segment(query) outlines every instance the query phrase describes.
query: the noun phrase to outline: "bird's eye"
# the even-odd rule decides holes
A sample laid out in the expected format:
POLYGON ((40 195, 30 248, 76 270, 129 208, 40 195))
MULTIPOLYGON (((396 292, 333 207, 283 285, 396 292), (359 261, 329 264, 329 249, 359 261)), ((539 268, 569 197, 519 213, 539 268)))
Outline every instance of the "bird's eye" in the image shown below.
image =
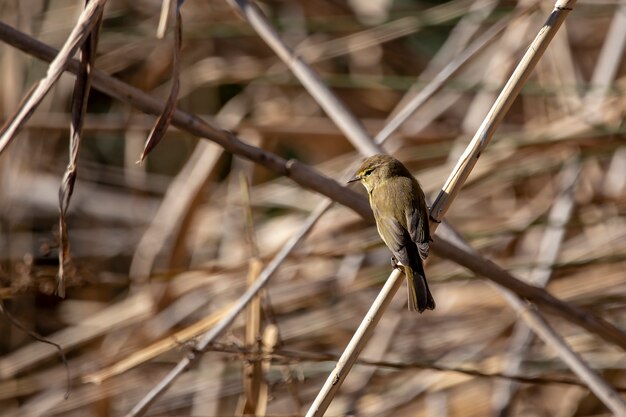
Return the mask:
POLYGON ((373 169, 368 169, 364 171, 363 175, 365 176, 369 176, 373 171, 373 169))

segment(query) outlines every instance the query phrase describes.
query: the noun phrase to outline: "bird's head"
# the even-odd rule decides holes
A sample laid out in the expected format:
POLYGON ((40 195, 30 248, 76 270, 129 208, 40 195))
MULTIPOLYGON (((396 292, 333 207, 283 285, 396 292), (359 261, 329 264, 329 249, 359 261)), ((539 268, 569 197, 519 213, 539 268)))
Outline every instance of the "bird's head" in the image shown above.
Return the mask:
POLYGON ((405 176, 410 174, 400 161, 388 155, 383 154, 379 154, 370 157, 364 160, 353 177, 347 182, 349 183, 357 181, 360 181, 366 189, 370 192, 375 189, 377 185, 395 176, 405 176))

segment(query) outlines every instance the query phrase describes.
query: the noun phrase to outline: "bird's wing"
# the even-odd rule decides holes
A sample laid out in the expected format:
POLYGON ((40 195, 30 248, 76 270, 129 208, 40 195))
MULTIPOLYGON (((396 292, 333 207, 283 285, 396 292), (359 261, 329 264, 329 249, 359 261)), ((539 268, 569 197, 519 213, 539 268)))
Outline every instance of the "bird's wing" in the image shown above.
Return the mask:
POLYGON ((412 241, 417 245, 418 251, 421 259, 426 259, 429 253, 429 244, 430 236, 429 232, 428 213, 426 206, 418 203, 411 206, 411 209, 407 210, 406 214, 407 228, 412 241))
POLYGON ((387 246, 392 252, 398 261, 404 265, 408 265, 409 261, 406 249, 407 244, 411 243, 408 234, 402 225, 393 217, 384 215, 380 211, 373 209, 379 234, 387 246))

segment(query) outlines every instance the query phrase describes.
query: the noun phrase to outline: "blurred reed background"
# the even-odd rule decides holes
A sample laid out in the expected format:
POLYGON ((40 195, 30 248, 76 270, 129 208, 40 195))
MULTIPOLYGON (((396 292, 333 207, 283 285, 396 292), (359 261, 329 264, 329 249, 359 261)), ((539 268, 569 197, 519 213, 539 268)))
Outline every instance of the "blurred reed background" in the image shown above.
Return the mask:
MULTIPOLYGON (((78 179, 66 219, 75 271, 68 277, 66 299, 54 295, 58 261, 58 192, 67 162, 73 76, 65 73, 0 158, 0 297, 9 316, 62 346, 69 363, 72 390, 66 400, 66 371, 54 347, 38 341, 9 319, 0 320, 0 416, 122 416, 193 347, 193 339, 213 326, 324 197, 262 166, 225 151, 222 147, 173 127, 141 166, 136 163, 156 118, 92 88, 78 161, 78 179)), ((626 323, 626 143, 624 134, 626 2, 591 0, 579 2, 555 38, 446 217, 475 249, 517 276, 624 328, 626 323)), ((554 5, 551 1, 454 0, 450 1, 297 0, 259 3, 285 42, 307 62, 373 135, 475 39, 497 25, 504 28, 393 135, 385 148, 411 167, 432 201, 503 85, 554 5)), ((419 315, 407 311, 404 288, 394 299, 358 365, 353 369, 326 415, 399 416, 598 416, 611 414, 543 342, 527 335, 516 314, 488 281, 433 253, 425 267, 438 309, 419 315)), ((303 415, 390 272, 389 253, 372 226, 348 208, 335 204, 281 266, 260 299, 146 413, 151 416, 303 415)), ((251 145, 303 162, 341 182, 346 167, 363 158, 282 62, 226 1, 186 1, 181 8, 183 26, 178 107, 230 130, 251 145)), ((95 61, 96 68, 163 100, 170 90, 173 46, 171 28, 163 39, 157 38, 161 1, 107 1, 95 61)), ((84 6, 78 1, 3 0, 0 4, 0 21, 56 48, 62 46, 84 6)), ((583 359, 617 389, 626 390, 626 357, 620 349, 554 315, 547 318, 583 359)), ((16 110, 32 84, 44 75, 48 65, 4 42, 0 43, 0 113, 5 121, 16 110)))

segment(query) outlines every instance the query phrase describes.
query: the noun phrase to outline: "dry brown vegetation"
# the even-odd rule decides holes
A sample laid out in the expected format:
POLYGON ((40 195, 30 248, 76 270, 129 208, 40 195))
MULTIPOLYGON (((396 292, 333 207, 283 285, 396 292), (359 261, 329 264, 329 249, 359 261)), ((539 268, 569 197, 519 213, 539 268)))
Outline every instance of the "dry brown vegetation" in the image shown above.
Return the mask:
MULTIPOLYGON (((0 108, 5 128, 0 139, 0 301, 0 416, 159 416, 304 415, 391 272, 388 252, 372 225, 361 187, 341 188, 347 171, 389 136, 384 148, 411 167, 433 202, 513 71, 555 4, 537 0, 367 1, 306 0, 258 3, 261 9, 246 9, 246 1, 186 1, 181 8, 181 55, 175 60, 176 1, 91 0, 84 29, 99 28, 99 35, 77 27, 84 3, 73 1, 6 0, 0 3, 0 108), (258 277, 272 279, 240 315, 233 315, 235 304, 258 277), (168 389, 143 409, 134 408, 160 382, 168 389), (191 365, 177 379, 165 384, 164 378, 182 359, 191 365), (268 22, 296 55, 292 56, 263 29, 268 22), (413 105, 412 115, 390 133, 391 120, 413 105), (322 217, 299 241, 294 240, 316 212, 322 217), (56 295, 58 271, 64 276, 65 298, 56 295), (37 336, 58 344, 66 355, 69 375, 57 349, 37 336), (77 57, 64 75, 63 44, 66 57, 77 57), (235 322, 218 332, 229 313, 235 322), (138 165, 143 148, 153 151, 138 165), (59 229, 59 203, 66 215, 59 229), (341 204, 323 205, 328 196, 341 204)), ((612 0, 569 1, 557 3, 574 7, 494 134, 439 228, 426 269, 438 309, 420 315, 407 311, 404 288, 393 298, 360 358, 331 402, 326 416, 582 416, 625 415, 626 369, 626 147, 623 118, 626 101, 626 3, 612 0), (469 244, 465 258, 445 245, 463 246, 469 244), (535 286, 520 286, 513 276, 535 286)))

